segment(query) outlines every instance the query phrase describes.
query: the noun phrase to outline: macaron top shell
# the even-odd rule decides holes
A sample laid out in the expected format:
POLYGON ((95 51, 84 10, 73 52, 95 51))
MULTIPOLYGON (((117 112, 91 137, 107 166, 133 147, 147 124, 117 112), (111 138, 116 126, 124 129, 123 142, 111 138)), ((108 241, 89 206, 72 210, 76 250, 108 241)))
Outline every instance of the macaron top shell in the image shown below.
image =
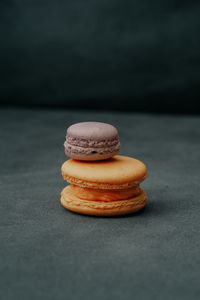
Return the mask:
POLYGON ((118 134, 117 129, 113 126, 109 124, 98 122, 81 122, 70 126, 67 130, 67 138, 81 139, 86 140, 93 140, 98 142, 104 140, 112 140, 117 138, 118 140, 118 134))
POLYGON ((82 161, 78 161, 71 159, 65 162, 62 166, 62 174, 64 178, 69 182, 80 186, 85 187, 108 189, 118 189, 130 187, 138 184, 142 181, 147 177, 147 173, 146 166, 140 161, 131 157, 116 155, 116 156, 107 160, 90 162, 82 161))

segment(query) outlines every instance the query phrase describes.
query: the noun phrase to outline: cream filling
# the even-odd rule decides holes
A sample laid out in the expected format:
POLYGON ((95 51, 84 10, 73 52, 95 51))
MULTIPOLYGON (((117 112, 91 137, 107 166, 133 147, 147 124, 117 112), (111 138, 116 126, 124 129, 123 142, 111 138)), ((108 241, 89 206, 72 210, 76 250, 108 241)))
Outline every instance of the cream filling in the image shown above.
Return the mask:
POLYGON ((133 197, 137 196, 141 193, 141 189, 138 185, 133 187, 119 190, 115 189, 116 190, 103 189, 105 190, 99 189, 85 188, 75 185, 71 184, 68 188, 68 191, 73 195, 79 198, 80 199, 94 201, 103 201, 105 202, 122 200, 126 200, 133 197))
POLYGON ((88 148, 72 145, 70 144, 66 141, 64 144, 66 151, 67 152, 72 154, 85 155, 102 155, 109 154, 114 152, 118 152, 120 149, 120 142, 119 142, 115 145, 107 147, 98 148, 92 147, 94 148, 88 148))
POLYGON ((66 142, 70 144, 71 145, 78 146, 86 148, 90 147, 101 148, 106 144, 108 147, 116 145, 119 141, 118 136, 115 137, 115 138, 108 140, 110 139, 104 140, 96 141, 92 139, 93 140, 89 140, 77 138, 72 137, 68 135, 66 137, 66 142))

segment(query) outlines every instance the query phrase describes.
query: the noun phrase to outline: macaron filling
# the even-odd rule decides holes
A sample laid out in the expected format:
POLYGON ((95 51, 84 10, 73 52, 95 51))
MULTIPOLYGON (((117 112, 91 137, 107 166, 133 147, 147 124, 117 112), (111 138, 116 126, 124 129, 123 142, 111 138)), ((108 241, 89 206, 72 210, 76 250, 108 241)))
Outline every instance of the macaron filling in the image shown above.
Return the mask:
POLYGON ((70 192, 71 194, 79 198, 80 199, 94 201, 102 201, 107 202, 112 201, 127 200, 134 197, 139 195, 141 192, 139 185, 130 188, 122 189, 116 189, 112 190, 106 189, 95 189, 82 187, 72 184, 69 186, 70 192))
POLYGON ((90 147, 101 148, 105 146, 105 143, 108 147, 113 146, 119 143, 118 135, 116 135, 116 137, 112 139, 108 139, 97 141, 96 140, 84 139, 79 138, 70 136, 68 133, 66 136, 66 141, 68 144, 78 146, 87 148, 90 147))
POLYGON ((92 147, 85 147, 75 146, 71 144, 69 144, 66 140, 64 144, 65 149, 65 153, 70 155, 74 154, 75 155, 82 155, 80 154, 89 155, 102 155, 109 154, 115 152, 119 152, 120 150, 120 143, 118 142, 117 144, 109 146, 110 147, 101 147, 103 148, 91 146, 92 147))

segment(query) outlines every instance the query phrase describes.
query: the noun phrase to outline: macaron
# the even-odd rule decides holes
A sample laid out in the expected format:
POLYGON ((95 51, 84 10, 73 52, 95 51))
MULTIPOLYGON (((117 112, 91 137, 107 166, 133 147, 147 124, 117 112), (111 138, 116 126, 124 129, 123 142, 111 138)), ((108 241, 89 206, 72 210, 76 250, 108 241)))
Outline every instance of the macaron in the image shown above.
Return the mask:
POLYGON ((64 142, 65 153, 68 157, 73 159, 91 161, 108 159, 119 153, 120 149, 120 145, 118 133, 117 129, 113 126, 109 124, 98 122, 80 122, 82 123, 77 123, 70 126, 67 130, 65 144, 64 142))
POLYGON ((147 170, 145 164, 138 160, 130 157, 117 155, 116 156, 107 160, 89 162, 70 159, 63 164, 61 170, 64 179, 68 181, 71 184, 62 190, 61 197, 61 204, 67 209, 78 213, 97 216, 114 216, 128 214, 135 212, 143 208, 146 204, 146 199, 147 197, 145 191, 140 187, 140 183, 147 177, 147 170))

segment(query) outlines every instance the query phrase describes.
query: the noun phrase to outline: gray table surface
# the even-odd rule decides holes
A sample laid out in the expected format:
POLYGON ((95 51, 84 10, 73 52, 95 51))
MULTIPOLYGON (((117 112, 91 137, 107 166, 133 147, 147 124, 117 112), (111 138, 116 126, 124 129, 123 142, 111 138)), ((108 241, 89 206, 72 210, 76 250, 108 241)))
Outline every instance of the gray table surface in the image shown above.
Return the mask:
POLYGON ((1 192, 0 207, 0 300, 20 299, 59 299, 116 299, 199 299, 200 295, 200 234, 200 117, 105 112, 83 111, 7 109, 0 109, 0 188, 1 192), (63 149, 65 130, 72 123, 92 120, 111 123, 118 127, 122 146, 121 154, 135 157, 146 163, 150 177, 141 185, 146 189, 148 196, 148 206, 141 212, 131 216, 110 218, 101 218, 78 215, 70 212, 61 207, 59 200, 61 191, 65 184, 60 173, 61 164, 66 160, 63 149))

